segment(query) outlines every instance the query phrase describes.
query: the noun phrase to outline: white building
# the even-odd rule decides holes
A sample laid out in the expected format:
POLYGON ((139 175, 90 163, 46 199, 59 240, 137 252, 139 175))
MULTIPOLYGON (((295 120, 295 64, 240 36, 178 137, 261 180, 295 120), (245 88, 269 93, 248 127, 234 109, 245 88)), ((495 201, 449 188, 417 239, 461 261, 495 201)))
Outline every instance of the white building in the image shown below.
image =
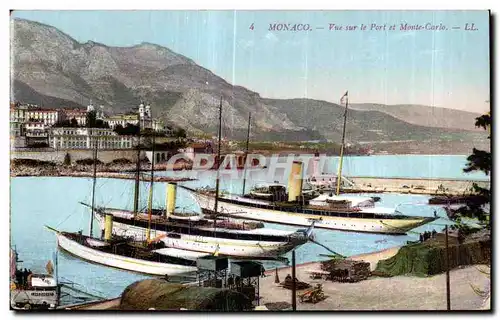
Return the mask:
POLYGON ((122 127, 126 127, 127 124, 139 125, 139 120, 138 115, 130 114, 123 114, 121 115, 116 115, 110 116, 104 119, 104 121, 105 121, 109 124, 110 128, 114 129, 117 125, 121 125, 122 127))
POLYGON ((25 136, 25 124, 28 122, 42 122, 49 125, 53 123, 59 119, 65 117, 61 113, 56 110, 52 109, 42 109, 35 105, 30 104, 26 104, 14 103, 10 102, 10 120, 11 136, 25 136))
POLYGON ((96 113, 96 119, 104 119, 104 108, 102 105, 98 107, 94 107, 92 104, 92 101, 90 101, 90 103, 87 107, 87 113, 93 111, 97 112, 96 113))
POLYGON ((92 128, 75 128, 71 127, 67 128, 61 127, 63 128, 52 128, 51 131, 49 141, 49 146, 55 149, 91 149, 95 148, 96 141, 98 144, 98 149, 128 149, 133 148, 136 144, 135 138, 132 136, 118 135, 112 129, 92 128))
POLYGON ((139 110, 140 124, 142 129, 149 128, 153 128, 152 124, 151 107, 149 104, 144 105, 141 101, 141 103, 139 106, 139 110))
POLYGON ((25 144, 28 147, 34 147, 39 146, 47 147, 49 142, 49 134, 48 129, 44 122, 40 121, 29 121, 24 124, 24 128, 25 144))
POLYGON ((25 113, 29 106, 17 105, 11 102, 10 107, 10 135, 16 137, 24 135, 24 124, 26 121, 26 117, 25 113))
POLYGON ((25 112, 25 121, 41 121, 46 125, 51 126, 56 123, 65 119, 65 115, 63 111, 59 109, 32 108, 28 108, 25 112))
POLYGON ((70 121, 74 118, 77 122, 79 126, 84 126, 86 125, 87 115, 87 111, 86 111, 82 109, 68 109, 70 110, 65 110, 66 119, 70 121))
POLYGON ((104 120, 109 124, 110 128, 115 128, 118 124, 125 128, 129 124, 138 125, 140 124, 141 129, 151 129, 157 132, 161 132, 165 133, 170 137, 173 133, 171 128, 166 126, 162 120, 158 119, 153 119, 151 111, 151 106, 148 104, 141 103, 138 108, 138 113, 120 114, 106 117, 104 120))
POLYGON ((26 137, 48 137, 48 132, 47 127, 44 122, 40 121, 29 121, 24 124, 24 128, 26 137))
MULTIPOLYGON (((167 151, 163 151, 159 150, 161 151, 155 151, 154 154, 155 157, 154 162, 156 164, 161 163, 165 163, 163 162, 167 161, 168 156, 168 152, 167 151)), ((146 158, 148 159, 150 163, 152 162, 153 154, 153 152, 151 151, 145 151, 146 158)))

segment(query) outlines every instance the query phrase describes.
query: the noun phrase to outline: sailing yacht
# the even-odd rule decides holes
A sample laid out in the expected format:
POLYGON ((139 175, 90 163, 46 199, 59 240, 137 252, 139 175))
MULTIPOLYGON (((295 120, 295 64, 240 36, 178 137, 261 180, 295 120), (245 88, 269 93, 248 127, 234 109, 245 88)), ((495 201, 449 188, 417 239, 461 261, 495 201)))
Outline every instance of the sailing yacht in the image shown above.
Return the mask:
MULTIPOLYGON (((80 232, 70 232, 60 231, 47 226, 47 228, 55 233, 59 247, 63 250, 81 259, 94 263, 140 273, 155 275, 175 275, 195 273, 197 269, 195 260, 172 256, 161 251, 166 248, 162 243, 158 243, 150 239, 149 228, 146 233, 147 242, 139 242, 120 237, 113 237, 112 232, 112 217, 108 216, 103 239, 93 237, 93 210, 91 210, 91 215, 89 225, 89 235, 84 235, 80 232)), ((93 140, 95 144, 94 157, 94 167, 92 201, 92 209, 94 208, 95 199, 96 171, 98 140, 97 138, 93 140)), ((149 223, 151 220, 151 203, 152 193, 150 193, 149 211, 149 223)))
MULTIPOLYGON (((294 194, 288 190, 288 201, 274 201, 255 199, 248 196, 232 195, 224 195, 219 197, 217 209, 221 215, 241 219, 251 219, 259 221, 290 225, 307 226, 315 221, 315 227, 336 230, 375 233, 388 234, 405 234, 410 230, 436 220, 434 217, 407 216, 393 209, 381 208, 365 208, 353 205, 352 201, 335 199, 320 205, 311 204, 311 200, 302 200, 299 193, 294 194)), ((213 193, 180 186, 182 188, 190 192, 205 214, 210 214, 213 210, 215 203, 213 193)))
POLYGON ((79 233, 59 231, 55 229, 48 227, 50 230, 55 231, 59 247, 65 251, 81 259, 94 263, 125 270, 144 274, 155 275, 172 275, 191 274, 197 271, 196 261, 188 259, 161 254, 164 247, 154 247, 156 246, 145 247, 140 243, 136 244, 126 239, 113 239, 103 240, 88 236, 79 233))
MULTIPOLYGON (((186 217, 180 217, 174 213, 177 186, 174 182, 167 184, 166 199, 166 210, 157 210, 155 215, 147 215, 137 211, 138 205, 138 184, 136 183, 134 206, 134 211, 109 208, 93 208, 102 231, 105 226, 105 217, 110 214, 113 218, 113 233, 119 236, 132 237, 137 240, 144 240, 145 231, 149 229, 152 237, 163 243, 170 248, 205 253, 213 253, 216 249, 219 255, 239 258, 274 259, 308 242, 312 235, 312 228, 289 231, 271 229, 262 227, 251 222, 238 222, 220 218, 217 210, 212 212, 213 219, 186 217)), ((219 110, 219 147, 221 139, 222 99, 219 110)), ((217 171, 216 188, 216 194, 218 194, 219 184, 219 171, 217 171)), ((220 146, 217 153, 220 159, 220 146)), ((218 197, 214 197, 216 202, 218 197)))
POLYGON ((181 187, 191 193, 202 209, 204 213, 208 214, 215 210, 228 217, 292 225, 306 226, 314 221, 316 227, 320 228, 349 231, 389 234, 405 234, 410 230, 436 220, 434 217, 407 216, 394 209, 374 207, 373 203, 376 199, 340 196, 342 166, 345 140, 345 132, 348 102, 348 95, 347 91, 340 101, 345 100, 345 110, 338 178, 336 182, 336 195, 327 196, 321 195, 315 198, 306 197, 303 193, 303 164, 299 161, 293 162, 288 184, 288 191, 284 186, 274 185, 268 199, 264 198, 265 193, 258 189, 242 195, 223 195, 216 198, 211 191, 197 190, 186 187, 181 187))

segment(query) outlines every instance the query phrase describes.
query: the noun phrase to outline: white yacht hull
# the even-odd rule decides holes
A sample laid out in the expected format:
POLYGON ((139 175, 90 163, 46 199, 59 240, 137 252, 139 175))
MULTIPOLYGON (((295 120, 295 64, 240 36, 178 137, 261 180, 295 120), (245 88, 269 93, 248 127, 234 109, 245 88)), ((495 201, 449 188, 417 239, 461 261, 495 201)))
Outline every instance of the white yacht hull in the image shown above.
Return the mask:
MULTIPOLYGON (((415 217, 415 219, 390 219, 368 218, 339 217, 322 215, 318 215, 290 212, 260 208, 227 202, 223 198, 219 198, 218 205, 218 211, 227 216, 235 218, 254 220, 281 224, 303 226, 309 226, 314 220, 316 228, 321 228, 337 230, 374 233, 391 234, 404 234, 408 231, 429 222, 433 220, 432 218, 415 217)), ((192 192, 201 208, 207 210, 213 210, 215 206, 214 196, 206 195, 192 192)), ((239 198, 235 196, 233 199, 239 198)))
MULTIPOLYGON (((240 240, 191 235, 183 234, 179 234, 181 238, 175 238, 163 237, 160 239, 167 247, 212 254, 217 250, 220 255, 245 258, 274 258, 286 253, 300 245, 289 242, 265 241, 240 240)), ((131 237, 138 240, 145 240, 146 229, 141 227, 117 222, 113 222, 113 233, 120 236, 131 237)), ((151 229, 151 239, 165 235, 165 231, 151 229)), ((101 229, 104 229, 104 220, 102 216, 97 214, 95 218, 99 223, 101 229)))
POLYGON ((58 243, 59 247, 76 256, 87 261, 121 269, 145 274, 156 275, 175 275, 196 272, 197 267, 179 265, 166 263, 154 262, 116 255, 107 253, 84 246, 60 233, 56 233, 58 243))

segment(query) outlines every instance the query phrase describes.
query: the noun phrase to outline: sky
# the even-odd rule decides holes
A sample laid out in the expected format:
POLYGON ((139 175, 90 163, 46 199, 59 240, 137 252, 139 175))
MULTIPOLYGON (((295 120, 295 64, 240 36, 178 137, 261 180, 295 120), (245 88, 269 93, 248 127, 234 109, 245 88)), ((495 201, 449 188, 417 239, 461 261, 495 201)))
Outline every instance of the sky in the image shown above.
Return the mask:
POLYGON ((131 46, 144 42, 159 44, 187 57, 233 84, 243 86, 268 98, 311 98, 338 103, 342 95, 349 90, 349 103, 419 104, 478 112, 489 110, 490 85, 489 28, 489 11, 231 11, 201 11, 15 11, 11 16, 40 22, 56 27, 80 42, 94 41, 110 46, 131 46), (294 25, 311 29, 307 31, 278 30, 280 24, 294 25), (423 30, 400 30, 401 24, 420 25, 423 30), (425 26, 441 26, 447 30, 427 30, 425 26), (331 25, 343 26, 341 30, 329 30, 331 25), (357 27, 348 31, 348 26, 357 27), (269 29, 276 24, 276 30, 269 29), (362 23, 367 30, 361 30, 362 23), (396 30, 389 30, 393 24, 396 30))

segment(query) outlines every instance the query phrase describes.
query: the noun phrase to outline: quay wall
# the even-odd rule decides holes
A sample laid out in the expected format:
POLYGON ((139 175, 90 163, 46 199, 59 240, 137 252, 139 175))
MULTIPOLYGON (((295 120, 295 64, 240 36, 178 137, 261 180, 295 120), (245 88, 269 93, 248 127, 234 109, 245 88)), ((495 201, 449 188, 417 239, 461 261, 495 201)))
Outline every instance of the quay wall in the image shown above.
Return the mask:
POLYGON ((482 187, 489 187, 491 181, 472 179, 468 180, 458 179, 428 178, 389 178, 367 177, 346 177, 350 180, 355 183, 357 189, 364 192, 374 192, 378 191, 387 192, 410 193, 417 194, 439 194, 444 189, 448 193, 460 194, 469 191, 473 184, 476 183, 482 187))
MULTIPOLYGON (((12 150, 10 157, 12 159, 30 159, 44 161, 51 161, 57 163, 63 163, 66 154, 69 154, 72 163, 78 160, 93 158, 93 149, 87 149, 82 150, 72 149, 63 150, 65 149, 55 150, 46 149, 42 151, 38 150, 12 150)), ((119 149, 115 150, 98 150, 98 159, 104 163, 108 163, 117 159, 127 159, 132 162, 135 162, 137 158, 137 151, 132 149, 128 150, 119 149)), ((140 156, 144 158, 144 155, 140 156)))

